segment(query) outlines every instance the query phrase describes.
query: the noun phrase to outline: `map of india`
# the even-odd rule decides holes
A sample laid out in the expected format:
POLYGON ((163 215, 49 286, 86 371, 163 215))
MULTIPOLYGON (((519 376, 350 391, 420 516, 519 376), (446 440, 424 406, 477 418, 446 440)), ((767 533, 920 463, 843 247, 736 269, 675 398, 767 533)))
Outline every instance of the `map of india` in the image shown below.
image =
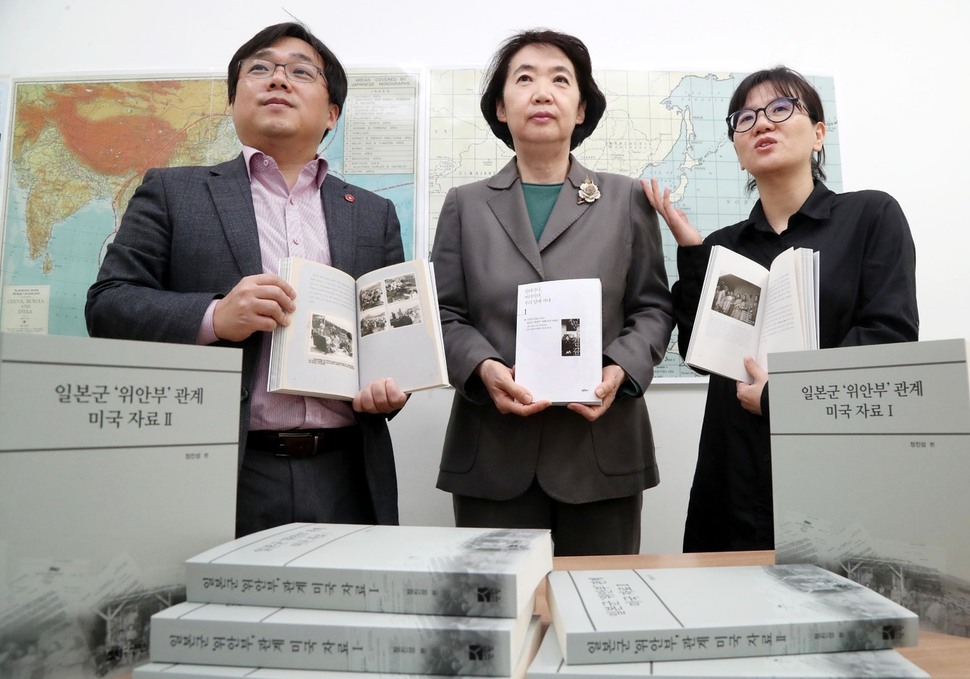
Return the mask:
MULTIPOLYGON (((214 164, 230 159, 241 151, 229 113, 224 79, 210 78, 84 82, 19 82, 13 93, 13 130, 7 186, 2 271, 5 301, 11 299, 8 290, 34 287, 50 292, 46 332, 53 334, 86 335, 82 311, 87 289, 95 278, 105 248, 112 239, 129 200, 147 170, 153 167, 214 164)), ((327 136, 320 150, 334 174, 389 197, 397 207, 408 257, 413 249, 417 77, 408 73, 349 72, 350 91, 344 108, 356 117, 351 127, 342 116, 335 131, 327 136)))

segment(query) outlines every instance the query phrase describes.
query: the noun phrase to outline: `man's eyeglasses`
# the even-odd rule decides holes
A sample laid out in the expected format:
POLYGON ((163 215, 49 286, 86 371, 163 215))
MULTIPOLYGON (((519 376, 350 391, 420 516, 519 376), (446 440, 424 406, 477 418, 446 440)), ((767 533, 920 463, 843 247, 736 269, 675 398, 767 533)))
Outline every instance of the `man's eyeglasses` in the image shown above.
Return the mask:
POLYGON ((314 82, 318 76, 323 76, 323 71, 314 65, 303 62, 295 62, 280 64, 257 58, 248 58, 240 61, 240 71, 247 77, 257 79, 267 79, 273 75, 278 67, 283 67, 287 80, 304 83, 314 82))
POLYGON ((744 133, 753 128, 756 123, 758 114, 763 111, 767 120, 774 123, 780 123, 786 121, 794 114, 799 101, 798 97, 781 97, 770 102, 764 107, 756 109, 741 109, 730 114, 725 120, 733 133, 744 133))

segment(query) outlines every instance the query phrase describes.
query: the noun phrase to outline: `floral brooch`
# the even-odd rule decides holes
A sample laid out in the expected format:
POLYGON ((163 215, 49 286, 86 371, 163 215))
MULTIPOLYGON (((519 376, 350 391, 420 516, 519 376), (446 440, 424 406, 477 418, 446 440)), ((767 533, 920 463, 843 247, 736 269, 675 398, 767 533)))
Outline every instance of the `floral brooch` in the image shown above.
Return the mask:
POLYGON ((592 203, 601 197, 601 193, 597 186, 586 176, 585 180, 581 185, 578 192, 578 199, 577 204, 592 203))

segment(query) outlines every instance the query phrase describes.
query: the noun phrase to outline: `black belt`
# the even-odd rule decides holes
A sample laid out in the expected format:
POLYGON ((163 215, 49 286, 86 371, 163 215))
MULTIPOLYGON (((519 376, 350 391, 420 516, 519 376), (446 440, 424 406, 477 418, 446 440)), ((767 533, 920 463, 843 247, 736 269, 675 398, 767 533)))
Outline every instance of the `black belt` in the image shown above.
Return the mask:
POLYGON ((350 436, 356 434, 359 428, 351 426, 342 428, 286 431, 281 432, 257 430, 248 432, 246 443, 247 450, 271 453, 277 456, 292 457, 309 457, 346 442, 350 436))

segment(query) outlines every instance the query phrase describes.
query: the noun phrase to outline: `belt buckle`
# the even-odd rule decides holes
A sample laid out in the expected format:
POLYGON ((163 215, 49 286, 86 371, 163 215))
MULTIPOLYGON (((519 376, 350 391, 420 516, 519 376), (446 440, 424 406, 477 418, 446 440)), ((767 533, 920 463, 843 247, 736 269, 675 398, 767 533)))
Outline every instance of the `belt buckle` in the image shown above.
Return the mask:
POLYGON ((277 453, 278 456, 298 457, 306 457, 314 455, 316 451, 317 439, 317 435, 312 433, 292 432, 279 432, 279 449, 277 453))

